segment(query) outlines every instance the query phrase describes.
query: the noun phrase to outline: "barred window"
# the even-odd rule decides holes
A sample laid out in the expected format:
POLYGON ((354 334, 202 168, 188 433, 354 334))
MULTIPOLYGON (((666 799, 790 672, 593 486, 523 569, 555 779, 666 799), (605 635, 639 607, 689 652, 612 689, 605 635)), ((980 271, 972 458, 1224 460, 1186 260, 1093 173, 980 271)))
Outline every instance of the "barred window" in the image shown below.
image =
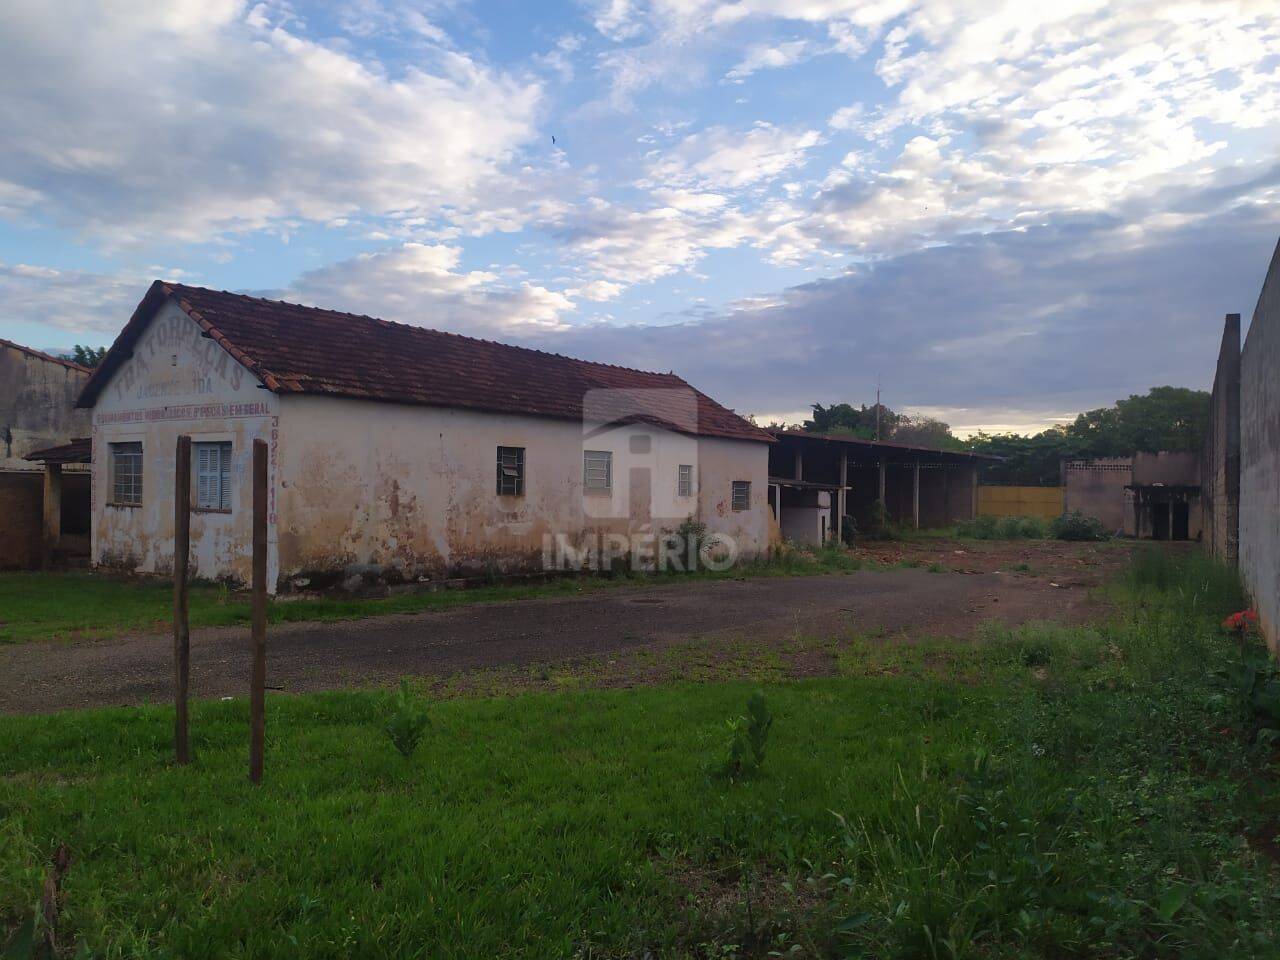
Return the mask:
POLYGON ((678 469, 677 495, 680 497, 691 497, 693 492, 692 469, 692 465, 684 464, 680 464, 678 469))
POLYGON ((525 449, 521 447, 508 447, 498 446, 497 451, 497 494, 504 496, 522 496, 524 492, 525 466, 525 449))
POLYGON ((749 481, 732 481, 732 489, 731 506, 733 511, 744 511, 749 509, 750 505, 750 489, 751 485, 749 481))
POLYGON ((126 505, 141 505, 142 499, 143 468, 142 461, 142 443, 138 441, 109 443, 110 455, 112 491, 112 503, 126 505))
POLYGON ((596 451, 586 450, 584 454, 584 486, 587 490, 608 491, 612 489, 612 451, 596 451))
POLYGON ((207 510, 231 510, 231 465, 232 443, 227 442, 199 442, 193 444, 193 458, 196 474, 196 493, 195 508, 207 510))

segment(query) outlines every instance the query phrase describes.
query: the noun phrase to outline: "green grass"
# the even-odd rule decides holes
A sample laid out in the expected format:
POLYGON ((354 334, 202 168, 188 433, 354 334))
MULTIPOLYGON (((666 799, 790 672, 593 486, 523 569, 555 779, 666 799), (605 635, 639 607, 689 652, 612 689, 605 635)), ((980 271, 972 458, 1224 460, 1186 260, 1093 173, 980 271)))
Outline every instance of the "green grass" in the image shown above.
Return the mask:
MULTIPOLYGON (((57 639, 103 639, 129 632, 169 630, 171 625, 172 583, 161 578, 121 577, 89 573, 0 573, 0 644, 57 639)), ((743 564, 729 571, 679 574, 565 578, 544 583, 483 586, 468 589, 400 593, 384 598, 309 597, 270 601, 269 622, 332 621, 446 608, 464 604, 576 595, 612 586, 687 582, 691 580, 846 573, 877 566, 863 563, 843 548, 834 545, 809 554, 792 550, 773 560, 743 564)), ((192 627, 234 626, 249 623, 250 607, 247 596, 212 584, 192 584, 189 596, 189 622, 192 627)))
POLYGON ((1249 846, 1280 824, 1273 755, 1214 670, 1241 653, 1216 623, 1241 596, 1235 580, 1201 557, 1139 558, 1112 591, 1121 613, 1107 625, 988 627, 977 644, 938 640, 908 647, 865 638, 840 644, 836 678, 763 684, 774 719, 761 774, 732 784, 707 774, 726 759, 730 729, 756 685, 738 681, 432 701, 423 744, 406 762, 380 728, 396 703, 389 693, 348 693, 270 699, 266 784, 246 784, 246 705, 240 701, 195 704, 192 767, 170 764, 171 712, 157 707, 0 719, 0 937, 30 920, 51 853, 62 842, 72 851, 58 936, 70 954, 112 957, 767 957, 1273 957, 1280 926, 1280 871, 1249 846))

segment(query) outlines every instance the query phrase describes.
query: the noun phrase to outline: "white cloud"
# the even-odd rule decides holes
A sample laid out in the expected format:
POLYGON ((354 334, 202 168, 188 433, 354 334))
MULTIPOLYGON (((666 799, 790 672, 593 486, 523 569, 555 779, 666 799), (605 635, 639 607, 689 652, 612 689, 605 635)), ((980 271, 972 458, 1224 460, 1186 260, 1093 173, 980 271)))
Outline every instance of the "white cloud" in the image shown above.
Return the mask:
POLYGON ((114 244, 164 237, 200 241, 216 234, 355 215, 436 214, 446 207, 478 207, 520 145, 533 136, 542 93, 536 82, 514 79, 440 47, 398 73, 305 38, 262 6, 192 1, 155 7, 90 4, 79 8, 69 29, 68 12, 57 5, 7 4, 0 8, 0 126, 5 130, 6 149, 0 153, 0 182, 44 198, 43 213, 114 244))
POLYGON ((2 315, 6 320, 50 327, 49 341, 87 335, 94 341, 110 340, 122 327, 145 292, 152 278, 145 275, 128 273, 112 276, 85 271, 61 270, 26 263, 7 264, 0 262, 0 302, 3 306, 2 315))
POLYGON ((279 296, 310 304, 372 315, 435 329, 489 336, 522 338, 565 328, 563 316, 576 308, 568 292, 558 292, 528 281, 511 286, 492 271, 459 271, 462 251, 454 246, 408 243, 382 252, 367 254, 305 273, 279 296))
POLYGON ((809 44, 803 40, 793 40, 772 45, 768 44, 756 45, 748 49, 744 57, 727 72, 726 79, 740 83, 755 72, 765 69, 779 69, 794 65, 806 58, 809 53, 809 44))
POLYGON ((772 180, 791 169, 805 164, 807 152, 821 143, 821 135, 815 130, 781 128, 762 121, 744 132, 716 125, 694 133, 651 165, 647 183, 667 187, 710 189, 739 189, 772 180))

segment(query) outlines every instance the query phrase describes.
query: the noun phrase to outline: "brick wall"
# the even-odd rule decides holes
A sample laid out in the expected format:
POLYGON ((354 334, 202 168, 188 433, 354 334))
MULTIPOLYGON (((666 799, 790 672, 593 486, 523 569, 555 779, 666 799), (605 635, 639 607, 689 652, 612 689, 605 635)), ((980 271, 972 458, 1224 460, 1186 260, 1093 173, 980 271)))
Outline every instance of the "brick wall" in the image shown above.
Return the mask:
POLYGON ((41 562, 43 479, 42 473, 0 473, 0 569, 27 569, 38 568, 41 562))

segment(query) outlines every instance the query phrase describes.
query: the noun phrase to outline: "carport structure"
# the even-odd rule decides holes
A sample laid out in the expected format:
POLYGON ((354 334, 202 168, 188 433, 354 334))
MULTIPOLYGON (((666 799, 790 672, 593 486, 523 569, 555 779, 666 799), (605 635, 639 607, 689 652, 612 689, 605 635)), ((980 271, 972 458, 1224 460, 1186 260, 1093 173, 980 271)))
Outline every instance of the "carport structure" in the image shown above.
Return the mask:
POLYGON ((782 534, 796 542, 817 544, 839 534, 841 517, 850 515, 861 530, 870 526, 874 505, 880 501, 888 519, 920 528, 941 527, 976 516, 979 472, 984 463, 998 461, 999 457, 881 441, 872 441, 849 435, 822 435, 789 430, 771 432, 777 442, 770 448, 769 465, 770 503, 782 534))

